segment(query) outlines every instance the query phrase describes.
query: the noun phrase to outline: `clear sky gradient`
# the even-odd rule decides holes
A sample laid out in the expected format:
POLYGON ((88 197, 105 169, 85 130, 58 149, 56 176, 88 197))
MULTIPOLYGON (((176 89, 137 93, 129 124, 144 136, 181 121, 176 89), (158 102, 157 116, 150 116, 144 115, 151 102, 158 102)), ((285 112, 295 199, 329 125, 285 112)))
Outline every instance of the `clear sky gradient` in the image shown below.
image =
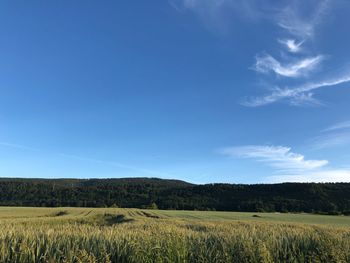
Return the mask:
POLYGON ((104 1, 14 1, 0 2, 0 177, 89 178, 148 177, 175 178, 197 183, 227 182, 232 183, 261 183, 293 181, 350 181, 350 1, 344 0, 276 1, 232 0, 104 1))

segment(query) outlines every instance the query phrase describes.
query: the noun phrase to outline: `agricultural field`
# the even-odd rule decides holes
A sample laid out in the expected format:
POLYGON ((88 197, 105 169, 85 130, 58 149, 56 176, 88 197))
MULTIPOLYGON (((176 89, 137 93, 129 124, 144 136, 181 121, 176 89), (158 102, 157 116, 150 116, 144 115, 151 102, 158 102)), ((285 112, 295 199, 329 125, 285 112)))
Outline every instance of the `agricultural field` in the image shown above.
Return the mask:
POLYGON ((329 216, 302 214, 254 213, 147 210, 112 208, 36 208, 0 207, 0 262, 166 262, 350 262, 350 217, 342 216, 329 216))

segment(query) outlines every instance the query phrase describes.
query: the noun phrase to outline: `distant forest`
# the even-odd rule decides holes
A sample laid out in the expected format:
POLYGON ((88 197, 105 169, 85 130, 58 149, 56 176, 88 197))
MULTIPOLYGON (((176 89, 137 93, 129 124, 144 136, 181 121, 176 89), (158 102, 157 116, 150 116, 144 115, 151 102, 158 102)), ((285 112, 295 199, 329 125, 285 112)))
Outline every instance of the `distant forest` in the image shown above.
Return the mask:
POLYGON ((0 183, 0 206, 7 206, 58 207, 62 206, 79 207, 110 207, 191 210, 245 211, 262 212, 300 212, 350 215, 350 183, 294 183, 246 185, 238 184, 214 184, 196 185, 177 180, 167 180, 151 178, 105 179, 19 179, 1 178, 0 183))

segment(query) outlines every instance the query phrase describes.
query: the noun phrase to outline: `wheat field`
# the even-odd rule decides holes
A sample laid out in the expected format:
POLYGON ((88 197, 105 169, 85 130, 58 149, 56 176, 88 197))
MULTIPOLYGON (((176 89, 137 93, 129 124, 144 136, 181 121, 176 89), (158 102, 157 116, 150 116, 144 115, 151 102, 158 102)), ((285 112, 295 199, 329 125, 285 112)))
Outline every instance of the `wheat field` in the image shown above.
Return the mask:
MULTIPOLYGON (((350 262, 350 217, 324 217, 323 223, 301 223, 306 215, 292 215, 237 213, 221 212, 197 212, 168 211, 128 209, 58 208, 18 208, 2 207, 0 211, 0 262, 156 262, 350 262), (275 220, 265 220, 269 216, 275 220)), ((315 221, 319 222, 321 216, 315 216, 315 221)))

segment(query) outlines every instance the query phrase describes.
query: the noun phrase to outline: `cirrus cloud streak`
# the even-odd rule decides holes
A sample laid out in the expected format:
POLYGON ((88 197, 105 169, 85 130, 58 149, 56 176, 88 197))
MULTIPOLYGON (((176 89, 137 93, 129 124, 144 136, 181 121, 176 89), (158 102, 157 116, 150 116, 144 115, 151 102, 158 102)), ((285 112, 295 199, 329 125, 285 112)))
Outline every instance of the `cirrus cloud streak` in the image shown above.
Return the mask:
POLYGON ((281 88, 278 87, 273 89, 272 93, 261 97, 251 98, 242 102, 242 105, 250 107, 255 107, 262 106, 283 100, 289 100, 293 104, 299 104, 308 103, 317 104, 321 102, 313 98, 313 94, 312 92, 318 89, 326 87, 330 87, 339 85, 350 82, 350 72, 339 77, 325 80, 318 82, 310 82, 303 85, 292 88, 291 87, 281 88))
POLYGON ((278 169, 280 171, 302 171, 311 170, 315 169, 320 168, 328 164, 328 160, 306 160, 304 156, 300 154, 294 153, 291 150, 291 148, 282 146, 272 146, 250 145, 245 146, 233 147, 224 148, 220 150, 220 153, 231 157, 254 159, 267 164, 271 167, 278 169))
POLYGON ((251 159, 262 163, 274 169, 274 175, 268 176, 263 178, 263 182, 271 183, 294 182, 350 182, 350 169, 346 168, 337 168, 335 169, 329 166, 329 162, 326 160, 320 160, 306 159, 304 155, 292 152, 291 148, 282 146, 250 145, 244 146, 222 148, 219 152, 222 154, 234 158, 251 159))
POLYGON ((324 58, 322 55, 317 55, 319 56, 305 58, 292 62, 286 63, 288 64, 283 65, 277 60, 269 54, 260 55, 256 56, 256 62, 253 69, 260 73, 266 73, 273 72, 278 75, 285 77, 298 77, 306 74, 316 68, 319 64, 324 58))

